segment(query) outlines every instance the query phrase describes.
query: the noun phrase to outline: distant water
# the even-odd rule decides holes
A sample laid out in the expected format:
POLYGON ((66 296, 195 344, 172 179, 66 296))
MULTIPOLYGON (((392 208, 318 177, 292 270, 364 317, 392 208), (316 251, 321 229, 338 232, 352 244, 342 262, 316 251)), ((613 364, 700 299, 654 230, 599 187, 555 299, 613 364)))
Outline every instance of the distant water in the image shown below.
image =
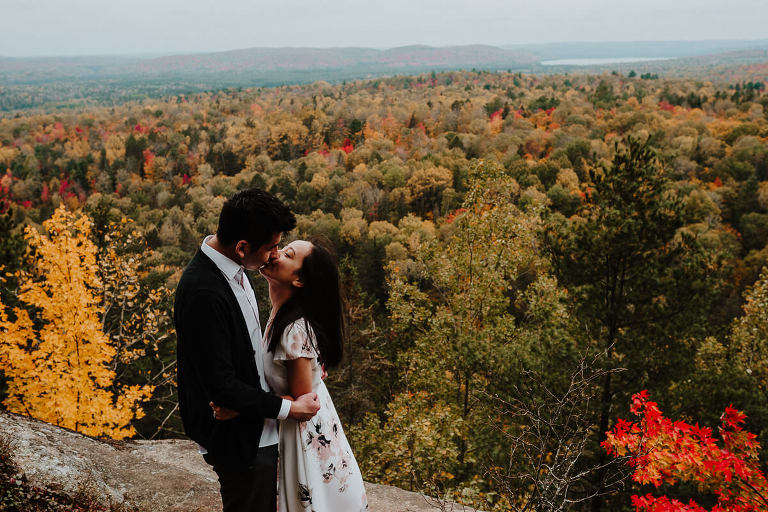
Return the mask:
POLYGON ((566 59, 562 59, 541 61, 541 64, 547 66, 567 65, 574 66, 584 66, 610 64, 654 61, 669 60, 674 57, 616 57, 614 58, 588 58, 566 59))

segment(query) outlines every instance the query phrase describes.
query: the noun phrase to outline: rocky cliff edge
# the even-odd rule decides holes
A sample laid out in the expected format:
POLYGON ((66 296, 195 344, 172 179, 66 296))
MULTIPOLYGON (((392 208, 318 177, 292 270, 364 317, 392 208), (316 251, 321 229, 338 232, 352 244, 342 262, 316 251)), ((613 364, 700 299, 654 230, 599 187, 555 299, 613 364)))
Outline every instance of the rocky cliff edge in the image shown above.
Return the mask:
MULTIPOLYGON (((175 512, 219 512, 221 507, 216 476, 198 453, 195 442, 187 440, 176 440, 105 442, 26 417, 0 411, 0 433, 10 441, 15 461, 31 485, 56 489, 70 494, 87 489, 105 503, 123 504, 144 510, 175 512)), ((371 512, 422 512, 438 510, 421 495, 392 487, 366 483, 371 512)), ((447 510, 465 510, 460 506, 449 506, 447 510)))

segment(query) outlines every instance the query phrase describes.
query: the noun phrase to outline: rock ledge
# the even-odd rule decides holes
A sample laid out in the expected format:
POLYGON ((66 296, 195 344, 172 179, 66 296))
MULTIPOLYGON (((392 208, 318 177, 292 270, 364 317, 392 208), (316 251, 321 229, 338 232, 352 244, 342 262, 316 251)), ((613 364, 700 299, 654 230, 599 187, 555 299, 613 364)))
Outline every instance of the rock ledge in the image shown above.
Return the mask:
MULTIPOLYGON (((198 453, 195 442, 184 440, 104 442, 30 418, 0 411, 0 433, 10 440, 14 453, 14 459, 32 485, 59 489, 71 494, 85 486, 105 502, 120 503, 154 511, 181 512, 204 512, 221 510, 216 476, 198 453)), ((436 510, 421 495, 392 487, 366 483, 371 512, 423 512, 436 510)), ((462 506, 454 506, 453 510, 462 510, 462 506)))

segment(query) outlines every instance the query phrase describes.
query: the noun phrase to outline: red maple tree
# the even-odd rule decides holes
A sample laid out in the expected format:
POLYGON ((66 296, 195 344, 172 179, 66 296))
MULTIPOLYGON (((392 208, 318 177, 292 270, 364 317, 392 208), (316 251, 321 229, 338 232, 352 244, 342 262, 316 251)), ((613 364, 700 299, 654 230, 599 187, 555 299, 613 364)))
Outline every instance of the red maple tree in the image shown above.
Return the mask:
POLYGON ((341 148, 346 154, 348 154, 352 151, 354 150, 354 146, 349 138, 346 138, 341 148))
MULTIPOLYGON (((632 396, 631 412, 640 418, 638 424, 620 419, 602 444, 608 453, 617 457, 630 455, 629 463, 634 467, 633 480, 641 484, 651 484, 658 488, 663 483, 672 485, 680 481, 695 483, 700 492, 717 496, 717 501, 710 512, 754 512, 768 510, 768 481, 759 467, 759 444, 754 434, 744 430, 743 425, 746 415, 730 406, 725 409, 718 432, 719 436, 714 435, 712 429, 665 418, 656 403, 649 400, 648 391, 643 391, 632 396)), ((664 496, 655 496, 650 494, 632 496, 632 504, 638 512, 707 512, 705 508, 691 499, 687 504, 664 496)))

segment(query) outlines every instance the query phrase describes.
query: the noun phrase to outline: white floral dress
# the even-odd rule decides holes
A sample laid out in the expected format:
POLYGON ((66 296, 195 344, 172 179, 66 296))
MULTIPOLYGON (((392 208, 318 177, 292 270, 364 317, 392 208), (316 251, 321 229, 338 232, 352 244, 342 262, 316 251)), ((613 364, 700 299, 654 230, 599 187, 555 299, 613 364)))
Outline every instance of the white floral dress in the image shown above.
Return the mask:
POLYGON ((285 361, 300 358, 310 358, 312 367, 312 390, 318 394, 321 407, 316 416, 308 422, 298 422, 290 418, 280 422, 279 439, 280 464, 278 504, 279 512, 356 512, 368 510, 368 504, 361 473, 342 428, 338 415, 322 378, 322 368, 318 361, 314 334, 310 326, 302 318, 286 327, 274 354, 265 350, 269 342, 265 339, 264 360, 265 377, 272 391, 280 396, 290 394, 285 361))

